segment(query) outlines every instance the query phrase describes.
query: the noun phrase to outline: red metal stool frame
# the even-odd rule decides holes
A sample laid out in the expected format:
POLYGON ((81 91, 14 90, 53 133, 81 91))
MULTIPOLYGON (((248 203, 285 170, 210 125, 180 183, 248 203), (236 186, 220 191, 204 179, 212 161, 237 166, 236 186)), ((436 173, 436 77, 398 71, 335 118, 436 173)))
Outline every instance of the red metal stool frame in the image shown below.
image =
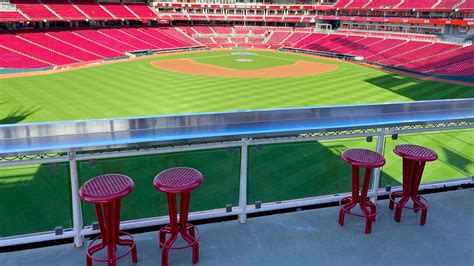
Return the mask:
POLYGON ((396 222, 400 222, 403 208, 413 209, 415 213, 421 210, 420 225, 426 224, 428 204, 426 200, 418 194, 418 192, 426 162, 438 160, 437 153, 425 147, 411 144, 404 144, 402 145, 397 145, 393 150, 393 152, 403 158, 403 179, 402 184, 404 190, 390 193, 389 198, 390 199, 389 208, 393 210, 395 204, 396 206, 394 217, 396 222), (410 199, 413 201, 413 207, 405 206, 410 199), (400 200, 396 201, 397 196, 402 198, 400 200))
POLYGON ((107 265, 115 266, 117 260, 122 258, 131 253, 133 262, 136 263, 138 260, 136 246, 134 239, 130 234, 120 231, 120 213, 121 199, 127 195, 133 190, 134 184, 132 179, 124 175, 116 174, 109 174, 98 176, 89 180, 82 185, 79 190, 79 194, 83 201, 94 204, 99 224, 100 235, 92 240, 87 248, 86 259, 87 266, 92 266, 92 261, 101 262, 107 262, 107 265), (107 259, 94 258, 93 254, 107 247, 107 259), (116 255, 117 245, 122 246, 128 246, 129 248, 126 252, 118 256, 116 255), (122 239, 119 235, 124 235, 129 239, 122 239), (102 241, 97 244, 94 243, 98 240, 102 241))
POLYGON ((383 156, 376 152, 364 149, 349 149, 344 151, 341 156, 343 160, 352 165, 352 195, 341 199, 339 203, 341 208, 340 210, 338 222, 341 227, 344 226, 344 222, 345 214, 353 215, 359 217, 366 218, 365 234, 371 233, 372 226, 372 222, 375 221, 377 213, 377 207, 374 203, 367 199, 367 197, 372 169, 380 167, 385 164, 385 160, 383 156), (360 197, 359 194, 359 168, 365 168, 365 172, 360 197), (351 209, 355 207, 358 203, 362 213, 362 214, 351 212, 351 209))
POLYGON ((161 172, 154 178, 153 185, 159 191, 166 193, 167 197, 170 222, 170 224, 162 228, 159 232, 159 244, 162 249, 162 266, 168 265, 169 249, 182 249, 192 247, 192 263, 195 264, 199 262, 199 232, 196 227, 188 222, 188 218, 190 202, 190 197, 191 191, 200 186, 203 181, 203 176, 198 170, 191 168, 181 167, 167 169, 161 172), (184 240, 189 244, 184 246, 174 247, 173 245, 177 239, 179 233, 184 240), (180 213, 178 222, 176 198, 179 193, 180 197, 180 213), (167 234, 171 236, 166 240, 167 234))

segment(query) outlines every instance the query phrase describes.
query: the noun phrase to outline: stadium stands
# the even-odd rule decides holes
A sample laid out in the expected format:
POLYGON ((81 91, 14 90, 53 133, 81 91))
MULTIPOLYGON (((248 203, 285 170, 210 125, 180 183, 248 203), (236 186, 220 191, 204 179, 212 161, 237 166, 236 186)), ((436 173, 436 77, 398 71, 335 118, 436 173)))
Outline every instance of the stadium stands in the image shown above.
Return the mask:
POLYGON ((96 43, 101 45, 106 46, 122 53, 125 53, 131 51, 138 50, 140 49, 132 44, 125 43, 124 41, 113 38, 99 31, 95 30, 89 30, 83 29, 85 30, 78 30, 74 31, 74 34, 83 37, 96 43))
POLYGON ((95 0, 69 0, 77 7, 85 13, 92 19, 95 20, 105 20, 114 19, 103 7, 95 2, 95 0))
POLYGON ((21 69, 26 68, 24 69, 31 68, 42 68, 51 66, 51 63, 44 62, 17 51, 14 51, 0 46, 0 68, 14 68, 21 69))
POLYGON ((62 66, 71 64, 89 62, 111 58, 119 58, 124 56, 128 52, 142 50, 161 50, 187 48, 200 45, 196 42, 175 29, 167 27, 159 28, 139 27, 141 28, 112 28, 90 29, 60 30, 46 30, 42 31, 34 30, 23 30, 10 32, 0 31, 0 45, 1 51, 7 51, 4 57, 6 61, 1 63, 3 68, 32 68, 52 66, 62 66))
POLYGON ((46 48, 17 36, 8 33, 6 34, 1 34, 0 41, 0 45, 4 47, 8 48, 13 51, 24 54, 39 60, 50 63, 50 65, 58 66, 71 64, 80 62, 76 59, 75 59, 70 56, 62 54, 53 50, 46 48))
POLYGON ((442 1, 438 3, 438 4, 433 7, 436 9, 452 9, 460 3, 461 3, 461 0, 442 0, 442 1))
POLYGON ((154 45, 148 42, 134 36, 120 29, 111 28, 109 29, 100 29, 99 32, 105 35, 124 42, 130 44, 132 44, 140 50, 148 50, 146 49, 153 50, 158 48, 154 45))
POLYGON ((139 3, 124 3, 125 6, 140 18, 143 19, 154 19, 159 17, 157 15, 148 5, 139 3))
POLYGON ((5 21, 9 21, 24 20, 25 18, 22 14, 17 11, 0 11, 0 22, 5 21))
POLYGON ((342 10, 363 10, 378 9, 382 10, 386 9, 401 10, 410 10, 414 9, 427 10, 435 10, 440 9, 447 10, 453 9, 461 3, 464 8, 472 8, 472 1, 468 0, 467 1, 457 0, 339 0, 334 6, 334 8, 342 10))
POLYGON ((86 19, 86 16, 78 10, 75 6, 70 4, 67 0, 42 0, 44 4, 45 4, 52 10, 62 18, 68 20, 82 20, 86 19))
POLYGON ((369 1, 368 5, 365 6, 366 8, 371 9, 371 8, 376 9, 385 9, 392 8, 396 6, 400 3, 400 0, 372 0, 374 1, 369 1))
POLYGON ((474 10, 474 1, 468 0, 465 1, 460 5, 457 7, 461 10, 474 10))
MULTIPOLYGON (((57 24, 63 21, 84 21, 74 24, 54 25, 55 31, 47 27, 34 25, 26 30, 11 30, 0 34, 0 49, 7 54, 1 56, 14 67, 34 68, 48 66, 59 66, 122 57, 127 53, 146 50, 152 51, 186 48, 203 45, 213 48, 275 48, 286 47, 313 51, 317 53, 356 56, 368 62, 426 73, 447 73, 451 75, 474 72, 465 66, 472 62, 472 45, 449 44, 440 42, 438 28, 400 32, 404 29, 369 27, 365 23, 411 23, 410 19, 416 19, 415 23, 429 23, 433 25, 450 25, 461 33, 465 32, 472 24, 471 20, 453 21, 447 19, 473 18, 472 12, 450 15, 455 12, 474 11, 474 1, 462 0, 339 0, 334 5, 316 6, 317 10, 329 13, 320 15, 307 11, 308 6, 276 8, 272 6, 263 9, 226 11, 217 9, 205 11, 189 4, 190 10, 183 8, 160 10, 150 6, 145 2, 130 2, 114 0, 102 2, 94 0, 11 0, 11 5, 0 10, 0 23, 14 21, 53 21, 57 24), (257 24, 263 20, 277 25, 284 21, 293 23, 306 22, 306 27, 215 25, 206 25, 203 20, 253 21, 257 24), (359 24, 347 22, 334 32, 314 32, 314 22, 324 20, 363 21, 359 24), (168 20, 180 20, 179 27, 127 27, 138 23, 168 24, 168 20), (99 28, 82 28, 87 20, 105 21, 93 24, 99 28), (142 22, 130 22, 122 20, 133 20, 142 22), (391 10, 384 13, 376 10, 391 10), (365 21, 359 16, 367 16, 365 21), (189 19, 197 22, 189 24, 189 19)), ((2 68, 10 64, 2 62, 2 68)))
POLYGON ((446 75, 455 76, 469 76, 473 77, 474 75, 473 70, 472 72, 472 67, 474 64, 474 58, 469 59, 463 62, 439 68, 435 70, 429 71, 429 73, 434 74, 446 75))
POLYGON ((79 47, 82 47, 88 51, 101 56, 105 58, 111 58, 120 57, 124 56, 124 54, 112 48, 107 45, 102 45, 94 41, 87 38, 81 36, 73 31, 67 31, 61 30, 63 31, 49 31, 45 33, 56 38, 64 42, 71 43, 79 47))
POLYGON ((192 26, 193 30, 197 33, 204 34, 211 34, 216 33, 210 28, 212 27, 204 26, 192 26))
POLYGON ((133 14, 126 6, 120 3, 101 3, 102 7, 104 8, 111 14, 116 18, 121 19, 137 19, 138 17, 133 14))
POLYGON ((224 26, 215 26, 213 27, 212 27, 214 31, 215 32, 221 34, 231 34, 233 32, 232 27, 224 26))
POLYGON ((292 33, 290 32, 282 32, 274 31, 270 36, 267 42, 267 43, 272 44, 279 44, 288 37, 292 33))
POLYGON ((16 5, 17 9, 18 8, 31 19, 48 20, 56 20, 61 18, 57 16, 48 9, 42 4, 41 4, 36 0, 11 0, 11 3, 16 5))
POLYGON ((36 44, 40 46, 54 51, 61 54, 70 56, 79 61, 90 61, 99 60, 104 58, 100 56, 89 52, 83 49, 61 41, 41 32, 37 31, 23 31, 21 32, 17 32, 16 36, 20 37, 36 44))
POLYGON ((405 0, 396 8, 401 9, 426 9, 424 10, 430 9, 439 1, 437 0, 405 0))

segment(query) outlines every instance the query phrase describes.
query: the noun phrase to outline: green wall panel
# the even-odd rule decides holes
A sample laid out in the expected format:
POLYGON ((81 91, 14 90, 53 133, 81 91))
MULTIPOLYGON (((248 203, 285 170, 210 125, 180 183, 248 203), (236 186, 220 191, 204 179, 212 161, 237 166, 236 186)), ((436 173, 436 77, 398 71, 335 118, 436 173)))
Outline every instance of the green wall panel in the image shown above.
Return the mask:
POLYGON ((393 149, 396 145, 408 143, 420 145, 430 148, 437 152, 439 156, 438 161, 430 162, 426 164, 422 179, 422 183, 436 182, 454 179, 470 177, 474 175, 474 130, 460 130, 454 131, 423 133, 400 135, 396 141, 386 137, 384 155, 388 163, 384 168, 380 184, 382 188, 387 185, 395 186, 401 185, 402 179, 402 159, 393 153, 393 149))
POLYGON ((333 194, 351 191, 351 167, 340 158, 340 153, 349 148, 364 148, 375 150, 376 139, 368 144, 364 138, 332 141, 318 141, 299 143, 277 144, 266 145, 259 149, 255 146, 249 147, 248 199, 248 203, 252 205, 255 201, 270 202, 333 194))
MULTIPOLYGON (((204 179, 203 185, 191 193, 191 211, 196 211, 225 208, 226 204, 238 205, 240 169, 240 149, 236 148, 231 150, 221 149, 143 156, 97 160, 94 167, 90 161, 79 161, 79 175, 81 184, 87 180, 101 174, 112 173, 119 173, 131 177, 135 183, 134 191, 122 200, 121 220, 128 220, 167 215, 168 213, 165 194, 155 190, 152 184, 152 180, 157 173, 168 168, 181 166, 195 168, 202 172, 204 179)), ((97 220, 92 204, 83 203, 84 224, 88 225, 97 220)))
POLYGON ((65 228, 72 228, 71 194, 69 172, 69 167, 68 163, 55 164, 33 165, 0 168, 0 237, 48 231, 54 230, 55 226, 62 226, 65 228))

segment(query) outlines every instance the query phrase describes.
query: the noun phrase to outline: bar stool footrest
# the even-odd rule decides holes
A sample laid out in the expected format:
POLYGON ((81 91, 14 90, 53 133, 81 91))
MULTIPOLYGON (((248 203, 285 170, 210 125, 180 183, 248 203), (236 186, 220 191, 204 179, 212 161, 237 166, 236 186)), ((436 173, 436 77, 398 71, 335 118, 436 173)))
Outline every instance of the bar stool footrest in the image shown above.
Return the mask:
MULTIPOLYGON (((164 243, 160 241, 160 236, 162 233, 169 234, 171 233, 171 229, 170 225, 167 225, 161 228, 158 232, 158 242, 160 246, 160 248, 165 248, 177 250, 188 248, 192 246, 197 244, 200 238, 200 233, 197 227, 196 227, 192 224, 188 223, 187 226, 188 233, 191 228, 194 232, 194 240, 186 245, 180 246, 175 246, 171 245, 169 246, 164 243)), ((179 234, 181 234, 180 230, 178 229, 179 234)), ((165 241, 166 243, 166 238, 165 241)))
POLYGON ((103 240, 101 236, 100 235, 96 237, 89 243, 86 254, 88 258, 89 258, 93 261, 100 262, 106 262, 110 263, 118 260, 130 254, 136 246, 136 243, 132 235, 128 233, 121 231, 120 230, 120 235, 123 236, 127 237, 129 239, 121 239, 118 241, 116 245, 121 246, 129 246, 129 249, 124 253, 114 258, 103 259, 95 258, 94 259, 93 254, 107 247, 104 242, 102 247, 96 250, 91 253, 90 250, 94 247, 94 243, 98 240, 103 240), (133 244, 130 246, 124 243, 120 243, 121 241, 125 241, 129 242, 129 241, 133 244))
MULTIPOLYGON (((389 200, 394 204, 397 206, 399 205, 399 201, 396 200, 396 197, 402 197, 403 195, 403 191, 394 191, 396 192, 391 192, 389 195, 389 200)), ((418 210, 421 210, 428 209, 429 205, 427 200, 422 196, 421 195, 417 195, 418 198, 422 201, 425 206, 416 208, 418 210)), ((402 207, 404 208, 414 210, 415 208, 411 207, 407 204, 406 204, 402 207)))
MULTIPOLYGON (((339 203, 340 208, 344 211, 344 213, 354 216, 364 218, 374 218, 377 216, 378 212, 377 204, 375 204, 369 200, 366 200, 366 203, 367 207, 375 207, 375 212, 367 215, 353 212, 350 211, 353 207, 349 209, 343 204, 343 202, 348 200, 351 201, 353 197, 349 196, 347 197, 345 197, 340 200, 339 203)), ((357 205, 360 205, 358 202, 354 207, 357 205)))

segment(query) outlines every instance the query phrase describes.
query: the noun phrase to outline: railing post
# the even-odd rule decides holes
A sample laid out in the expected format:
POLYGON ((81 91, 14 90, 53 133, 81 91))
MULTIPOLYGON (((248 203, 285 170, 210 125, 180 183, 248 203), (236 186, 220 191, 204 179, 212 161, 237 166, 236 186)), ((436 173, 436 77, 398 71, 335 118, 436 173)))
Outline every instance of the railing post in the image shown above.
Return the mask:
MULTIPOLYGON (((371 201, 376 204, 378 195, 380 181, 381 173, 381 168, 375 168, 373 172, 373 176, 372 187, 373 196, 371 197, 371 201)), ((376 152, 377 152, 383 156, 384 145, 385 135, 385 130, 386 129, 382 128, 378 130, 377 139, 376 152)))
POLYGON ((239 216, 239 222, 243 224, 244 223, 246 223, 247 217, 246 209, 247 207, 247 185, 248 163, 248 148, 249 140, 251 139, 244 138, 242 139, 241 154, 241 162, 240 177, 239 200, 239 208, 241 212, 239 216))
POLYGON ((81 203, 79 195, 79 183, 77 171, 77 167, 76 156, 75 152, 70 152, 68 153, 70 169, 71 187, 72 204, 73 224, 73 229, 75 233, 74 242, 76 247, 81 247, 83 244, 83 236, 81 235, 81 231, 83 227, 83 223, 81 203))

